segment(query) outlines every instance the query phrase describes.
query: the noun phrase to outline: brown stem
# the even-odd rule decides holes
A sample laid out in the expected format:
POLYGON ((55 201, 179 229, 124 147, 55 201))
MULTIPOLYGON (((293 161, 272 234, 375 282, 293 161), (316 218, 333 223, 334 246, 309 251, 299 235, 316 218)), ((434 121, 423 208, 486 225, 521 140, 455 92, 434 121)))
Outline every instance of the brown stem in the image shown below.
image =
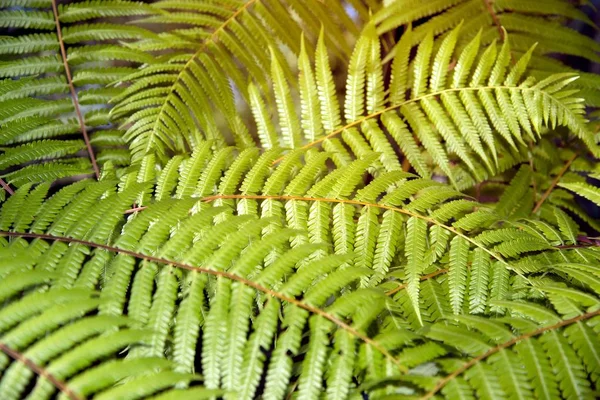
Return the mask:
POLYGON ((536 213, 541 207, 556 186, 559 182, 562 177, 567 171, 570 166, 576 158, 577 158, 578 154, 574 154, 565 164, 558 174, 552 182, 550 186, 545 192, 540 199, 536 204, 533 210, 533 213, 536 213))
POLYGON ((143 254, 121 248, 88 241, 79 239, 45 234, 37 234, 33 233, 0 231, 0 236, 30 238, 81 244, 86 246, 105 250, 160 264, 169 265, 183 269, 225 278, 235 281, 293 305, 320 316, 330 321, 339 327, 372 346, 379 351, 405 373, 406 369, 400 363, 383 345, 363 334, 337 317, 317 307, 308 304, 302 301, 265 287, 255 282, 234 274, 228 272, 215 270, 204 267, 197 267, 180 262, 143 254))
POLYGON ((67 55, 62 34, 57 5, 57 0, 51 0, 58 40, 59 44, 66 77, 75 110, 83 137, 96 178, 99 179, 100 175, 100 171, 93 150, 80 107, 77 93, 73 83, 70 68, 67 59, 67 55))
MULTIPOLYGON (((442 274, 448 273, 448 269, 440 269, 432 273, 425 275, 420 278, 420 281, 425 281, 432 278, 442 274)), ((386 292, 386 295, 390 296, 406 288, 408 286, 405 284, 400 284, 395 288, 386 292)))
POLYGON ((22 363, 39 376, 44 378, 50 382, 70 399, 73 400, 83 400, 83 398, 79 396, 70 389, 67 384, 53 375, 45 369, 32 361, 19 352, 0 342, 0 351, 1 351, 13 359, 22 363))
POLYGON ((493 0, 483 0, 487 10, 491 17, 499 32, 500 37, 504 42, 505 38, 505 33, 502 25, 500 21, 498 16, 493 7, 493 0))
POLYGON ((124 210, 124 214, 131 214, 136 212, 145 210, 148 207, 146 206, 137 206, 139 207, 134 207, 125 211, 124 210))
POLYGON ((466 235, 457 229, 451 226, 443 224, 433 218, 429 217, 397 207, 355 200, 343 199, 292 196, 250 195, 216 195, 202 198, 201 201, 210 202, 220 199, 243 199, 266 200, 278 200, 285 201, 289 200, 304 201, 310 201, 336 203, 349 204, 365 207, 373 207, 385 210, 389 210, 423 220, 431 224, 436 225, 452 233, 465 239, 476 247, 480 248, 487 253, 493 258, 499 261, 508 268, 514 271, 521 276, 525 278, 522 274, 512 268, 500 255, 495 253, 472 238, 466 235))
POLYGON ((480 182, 476 184, 475 189, 475 198, 477 202, 481 202, 481 190, 485 182, 480 182))
MULTIPOLYGON (((528 92, 536 90, 532 88, 526 88, 511 86, 499 85, 497 86, 480 86, 472 87, 450 88, 430 93, 417 97, 409 99, 397 104, 391 105, 381 110, 369 114, 338 128, 315 140, 299 148, 302 149, 308 149, 329 139, 340 134, 347 129, 353 127, 360 125, 363 122, 380 116, 392 110, 398 109, 405 105, 421 101, 428 98, 436 98, 445 93, 488 90, 509 89, 514 89, 523 92, 528 92)), ((282 156, 272 162, 273 165, 277 164, 282 161, 285 156, 282 156)))
POLYGON ((6 190, 10 195, 13 195, 14 194, 14 190, 10 187, 8 183, 6 182, 1 178, 0 179, 0 186, 6 190))
POLYGON ((580 315, 576 317, 562 321, 556 324, 538 329, 529 333, 514 338, 491 349, 485 353, 471 360, 444 378, 440 380, 436 386, 429 392, 422 397, 421 400, 430 399, 449 382, 476 364, 492 355, 521 341, 544 333, 553 330, 581 321, 586 320, 595 316, 600 315, 600 310, 580 315))

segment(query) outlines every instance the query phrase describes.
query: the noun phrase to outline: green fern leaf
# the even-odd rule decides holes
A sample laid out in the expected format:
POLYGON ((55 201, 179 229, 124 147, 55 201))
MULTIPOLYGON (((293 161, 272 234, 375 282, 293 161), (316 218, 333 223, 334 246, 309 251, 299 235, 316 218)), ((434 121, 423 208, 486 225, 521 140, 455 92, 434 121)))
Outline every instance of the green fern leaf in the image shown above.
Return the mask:
POLYGON ((596 190, 598 189, 586 183, 574 182, 560 182, 558 185, 572 191, 577 194, 595 203, 600 205, 600 191, 596 190))
POLYGON ((285 146, 292 149, 298 146, 300 138, 300 125, 291 99, 288 85, 283 75, 283 71, 279 63, 275 57, 273 50, 271 50, 271 55, 272 59, 271 66, 271 73, 274 84, 276 101, 278 106, 279 118, 279 123, 281 128, 285 146))
POLYGON ((321 121, 326 131, 332 131, 341 125, 339 113, 339 106, 329 63, 328 55, 325 47, 324 36, 324 30, 322 27, 315 56, 316 61, 315 72, 322 116, 321 121))
POLYGON ((407 269, 407 288, 413 308, 419 322, 422 324, 419 305, 419 279, 425 267, 423 263, 425 253, 425 249, 427 226, 426 221, 412 217, 407 221, 407 227, 405 253, 407 260, 406 271, 407 269))
POLYGON ((454 313, 459 314, 462 309, 463 298, 466 287, 467 275, 467 266, 469 255, 469 244, 466 240, 459 236, 457 236, 450 242, 450 256, 449 277, 448 281, 452 307, 454 313))

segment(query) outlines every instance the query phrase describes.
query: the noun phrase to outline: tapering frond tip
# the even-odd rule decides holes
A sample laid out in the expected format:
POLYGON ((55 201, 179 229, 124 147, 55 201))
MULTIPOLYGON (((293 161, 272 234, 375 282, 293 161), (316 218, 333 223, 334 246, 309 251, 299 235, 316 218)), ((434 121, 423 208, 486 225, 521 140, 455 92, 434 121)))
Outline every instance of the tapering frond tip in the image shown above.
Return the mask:
POLYGON ((368 38, 373 40, 378 38, 375 22, 373 20, 369 20, 365 25, 361 33, 361 36, 368 37, 368 38))
POLYGON ((284 146, 290 149, 296 149, 300 144, 300 124, 297 116, 296 109, 289 84, 282 66, 278 60, 277 55, 273 47, 270 47, 271 59, 271 76, 279 118, 279 124, 283 138, 284 146))

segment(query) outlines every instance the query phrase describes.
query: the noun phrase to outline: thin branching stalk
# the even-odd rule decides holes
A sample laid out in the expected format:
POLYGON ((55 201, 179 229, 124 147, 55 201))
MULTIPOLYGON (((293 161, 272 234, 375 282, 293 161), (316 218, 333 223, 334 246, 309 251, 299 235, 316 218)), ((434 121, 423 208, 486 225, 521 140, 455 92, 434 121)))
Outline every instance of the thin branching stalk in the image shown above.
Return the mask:
POLYGON ((474 358, 444 378, 440 380, 436 386, 429 392, 422 397, 421 400, 426 400, 431 398, 445 386, 446 384, 460 375, 476 364, 486 359, 490 356, 502 350, 510 347, 518 343, 523 340, 531 338, 542 334, 546 332, 558 329, 562 327, 570 325, 577 322, 586 320, 596 316, 600 315, 600 309, 592 312, 586 313, 570 319, 564 320, 551 326, 543 327, 523 335, 514 338, 495 347, 494 347, 478 357, 474 358))
POLYGON ((202 201, 209 202, 220 199, 234 199, 283 200, 309 201, 350 204, 367 207, 373 207, 396 212, 420 219, 432 224, 437 225, 446 230, 454 234, 463 238, 475 246, 482 249, 492 257, 505 265, 508 269, 512 270, 526 280, 529 280, 519 272, 514 269, 502 256, 490 250, 486 247, 453 227, 443 224, 436 220, 419 214, 396 207, 354 200, 325 198, 318 198, 291 196, 277 196, 255 195, 216 195, 203 198, 202 201))
POLYGON ((198 267, 176 261, 148 255, 116 247, 79 239, 45 234, 38 234, 22 232, 14 232, 0 231, 0 236, 16 237, 38 239, 79 244, 133 257, 139 259, 215 276, 221 277, 235 281, 303 309, 309 312, 320 316, 328 320, 376 349, 398 367, 401 372, 406 372, 406 368, 401 365, 400 361, 396 358, 382 345, 376 341, 370 338, 337 317, 317 307, 312 306, 304 302, 270 289, 243 277, 227 272, 215 270, 205 267, 198 267))
POLYGON ((540 199, 536 204, 532 212, 537 213, 546 200, 557 185, 564 174, 566 173, 573 162, 578 156, 576 152, 567 161, 563 167, 559 172, 549 187, 544 193, 540 199))
POLYGON ((11 195, 15 194, 14 193, 14 190, 10 187, 8 183, 6 182, 1 178, 0 179, 0 187, 1 185, 3 189, 11 195))
POLYGON ((495 26, 497 27, 500 37, 504 42, 505 39, 505 31, 500 21, 498 16, 493 7, 493 0, 483 0, 487 10, 491 17, 495 26))
POLYGON ((64 70, 69 88, 73 104, 87 150, 94 172, 96 179, 100 179, 100 171, 91 143, 90 139, 81 110, 77 93, 73 82, 69 64, 68 63, 67 54, 62 34, 57 4, 57 0, 52 0, 52 8, 56 27, 57 37, 59 43, 62 61, 64 66, 64 70))
MULTIPOLYGON (((445 93, 455 92, 476 91, 487 90, 485 91, 506 90, 519 90, 523 92, 534 91, 539 89, 533 88, 513 86, 498 85, 496 86, 482 86, 470 87, 450 88, 422 95, 387 107, 381 110, 374 112, 338 128, 319 138, 301 147, 301 149, 308 149, 336 136, 348 129, 359 125, 368 120, 376 118, 390 111, 401 108, 403 106, 412 103, 421 101, 428 98, 436 98, 445 93)), ((285 156, 282 156, 273 161, 273 165, 277 164, 283 160, 285 156)), ((546 96, 550 96, 552 98, 553 96, 547 93, 542 93, 546 96)))
POLYGON ((0 351, 1 351, 13 359, 20 362, 39 376, 46 379, 60 391, 66 395, 71 400, 83 400, 83 398, 77 395, 74 391, 70 389, 66 383, 56 377, 44 368, 26 357, 21 353, 0 342, 0 351))

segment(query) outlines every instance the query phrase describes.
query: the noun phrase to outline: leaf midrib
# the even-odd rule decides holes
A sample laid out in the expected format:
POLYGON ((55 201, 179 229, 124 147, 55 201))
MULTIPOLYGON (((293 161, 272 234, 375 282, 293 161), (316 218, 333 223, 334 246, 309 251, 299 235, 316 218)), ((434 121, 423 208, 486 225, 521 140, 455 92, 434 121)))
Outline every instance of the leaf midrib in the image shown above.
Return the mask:
MULTIPOLYGON (((545 91, 545 90, 534 87, 508 86, 504 85, 499 85, 497 86, 481 86, 471 87, 449 88, 419 96, 394 105, 389 106, 383 109, 367 115, 332 131, 328 134, 320 138, 301 147, 301 149, 307 149, 335 136, 350 128, 357 126, 366 121, 380 116, 390 111, 400 108, 405 105, 421 101, 427 98, 439 96, 446 93, 466 91, 491 90, 520 90, 521 92, 534 91, 540 92, 549 97, 555 102, 562 106, 562 104, 550 94, 545 91)), ((278 163, 285 157, 283 156, 273 161, 273 165, 278 163)))
POLYGON ((210 37, 206 38, 202 43, 197 51, 193 54, 180 71, 170 88, 168 95, 163 103, 154 123, 152 131, 152 139, 147 141, 146 154, 150 151, 156 131, 164 113, 167 105, 175 94, 175 90, 185 72, 189 69, 191 64, 203 53, 210 42, 216 42, 219 34, 243 12, 260 0, 249 0, 241 6, 217 28, 213 32, 210 37))

